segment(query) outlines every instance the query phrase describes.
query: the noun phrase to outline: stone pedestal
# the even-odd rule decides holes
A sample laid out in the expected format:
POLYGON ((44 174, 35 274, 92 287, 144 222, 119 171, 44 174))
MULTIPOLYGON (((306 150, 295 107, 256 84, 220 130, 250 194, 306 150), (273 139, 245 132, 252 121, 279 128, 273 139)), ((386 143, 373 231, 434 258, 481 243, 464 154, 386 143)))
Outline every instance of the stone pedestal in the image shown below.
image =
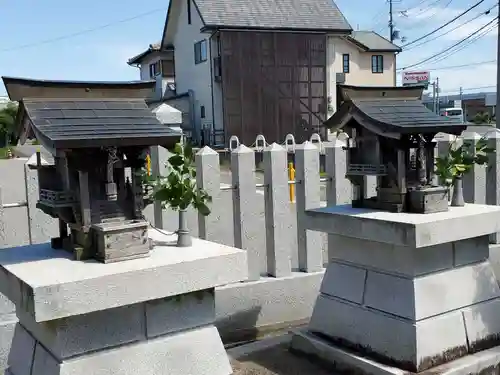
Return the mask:
POLYGON ((293 349, 318 356, 337 365, 372 373, 387 373, 435 371, 443 365, 453 373, 455 360, 461 357, 459 367, 467 373, 475 373, 500 363, 500 350, 496 349, 493 359, 476 354, 500 344, 500 289, 489 260, 489 246, 488 235, 500 229, 500 206, 468 205, 464 207, 450 207, 450 211, 430 214, 393 213, 339 206, 308 211, 309 229, 331 233, 334 241, 329 265, 326 272, 308 329, 297 333, 292 340, 293 349))
POLYGON ((246 252, 237 249, 193 238, 193 247, 180 249, 173 246, 158 246, 153 249, 150 257, 115 263, 104 264, 93 261, 74 261, 71 254, 51 249, 48 245, 29 246, 0 251, 0 291, 15 303, 19 322, 16 327, 8 364, 7 375, 87 375, 92 374, 125 375, 147 374, 156 375, 228 375, 233 372, 218 332, 213 324, 215 318, 214 287, 240 281, 247 275, 246 252))

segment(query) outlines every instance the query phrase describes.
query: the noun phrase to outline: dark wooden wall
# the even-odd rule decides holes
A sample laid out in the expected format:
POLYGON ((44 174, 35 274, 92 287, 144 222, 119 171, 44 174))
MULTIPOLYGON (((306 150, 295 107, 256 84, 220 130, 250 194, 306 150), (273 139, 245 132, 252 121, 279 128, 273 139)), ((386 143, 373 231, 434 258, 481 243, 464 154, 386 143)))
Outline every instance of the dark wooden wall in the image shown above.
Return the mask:
POLYGON ((263 134, 268 142, 283 142, 288 132, 294 135, 298 143, 309 138, 311 134, 318 131, 318 127, 326 114, 326 35, 316 34, 243 31, 223 31, 220 35, 221 48, 222 82, 225 136, 227 143, 232 135, 236 135, 242 143, 249 145, 254 142, 256 135, 263 134))

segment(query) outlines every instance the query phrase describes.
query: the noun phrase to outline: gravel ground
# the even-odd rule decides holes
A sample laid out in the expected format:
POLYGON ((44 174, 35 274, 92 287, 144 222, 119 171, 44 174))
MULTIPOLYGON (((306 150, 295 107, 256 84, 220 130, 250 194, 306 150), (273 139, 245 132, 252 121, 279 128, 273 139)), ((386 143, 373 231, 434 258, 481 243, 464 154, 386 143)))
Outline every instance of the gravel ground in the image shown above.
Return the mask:
POLYGON ((297 356, 289 352, 287 344, 283 344, 251 354, 238 360, 232 360, 231 363, 234 371, 233 375, 309 375, 333 375, 337 373, 328 370, 318 365, 306 358, 301 356, 297 356))

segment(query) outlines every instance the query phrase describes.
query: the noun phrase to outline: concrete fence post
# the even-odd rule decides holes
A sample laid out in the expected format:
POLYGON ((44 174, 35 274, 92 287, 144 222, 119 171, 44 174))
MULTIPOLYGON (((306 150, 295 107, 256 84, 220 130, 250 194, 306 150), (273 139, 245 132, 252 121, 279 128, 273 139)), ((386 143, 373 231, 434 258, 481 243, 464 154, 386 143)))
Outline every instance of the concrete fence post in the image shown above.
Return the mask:
POLYGON ((7 246, 7 242, 5 226, 5 219, 3 203, 2 189, 0 186, 0 248, 7 246))
MULTIPOLYGON (((352 199, 352 186, 350 182, 346 177, 347 160, 346 159, 346 152, 343 148, 345 145, 345 141, 337 140, 331 144, 325 146, 325 171, 328 179, 326 187, 326 195, 327 205, 332 206, 345 204, 349 204, 352 199)), ((332 259, 335 249, 336 235, 328 234, 328 262, 332 259)))
POLYGON ((248 261, 248 281, 257 280, 260 278, 260 269, 259 254, 258 250, 252 242, 257 235, 252 222, 258 215, 255 202, 257 198, 256 189, 255 166, 255 158, 254 151, 244 145, 239 145, 231 154, 231 164, 233 191, 233 211, 234 241, 235 247, 243 249, 247 251, 248 261))
POLYGON ((217 226, 220 220, 221 215, 220 192, 220 173, 219 154, 208 146, 206 146, 197 152, 195 157, 197 186, 202 189, 203 189, 212 197, 211 212, 209 216, 204 216, 198 213, 198 229, 199 237, 206 240, 217 241, 217 226))
POLYGON ((328 180, 326 185, 327 191, 326 199, 328 205, 338 205, 350 203, 352 198, 352 189, 350 181, 346 177, 346 152, 343 148, 346 143, 340 140, 336 140, 334 143, 325 145, 325 170, 328 180))
MULTIPOLYGON (((455 144, 456 146, 460 146, 462 139, 452 135, 448 134, 438 133, 435 138, 436 142, 436 146, 437 152, 435 152, 436 157, 441 157, 446 155, 449 151, 450 145, 455 144)), ((453 193, 453 189, 452 185, 449 189, 449 199, 451 199, 453 193)), ((438 184, 442 184, 444 182, 439 180, 436 176, 436 180, 438 184)))
MULTIPOLYGON (((489 162, 486 171, 486 204, 491 205, 500 205, 500 133, 495 130, 490 131, 486 136, 488 139, 488 146, 496 150, 494 153, 490 154, 489 162)), ((490 235, 490 243, 495 244, 500 244, 500 233, 497 233, 490 235)))
POLYGON ((263 157, 265 193, 264 197, 267 257, 267 271, 269 275, 276 277, 283 277, 291 274, 291 256, 289 243, 285 240, 289 237, 288 231, 290 227, 290 213, 288 201, 288 184, 287 153, 285 149, 275 142, 264 150, 263 157))
MULTIPOLYGON (((152 176, 156 178, 162 176, 162 164, 166 164, 166 160, 161 161, 162 157, 161 152, 161 146, 154 146, 150 148, 151 166, 151 170, 152 176)), ((161 202, 157 201, 153 201, 153 218, 155 227, 158 228, 164 229, 163 216, 163 210, 161 202)), ((168 155, 164 156, 168 159, 168 155)))
MULTIPOLYGON (((472 168, 463 178, 463 187, 464 199, 466 203, 484 204, 486 196, 486 171, 485 166, 482 166, 474 164, 472 168)), ((472 153, 475 154, 475 149, 477 142, 481 139, 480 135, 474 132, 464 132, 462 135, 464 144, 471 149, 472 153)))
POLYGON ((307 219, 305 212, 307 210, 320 207, 320 172, 319 149, 310 142, 305 142, 296 148, 296 195, 297 229, 298 265, 301 271, 310 272, 315 272, 323 269, 323 258, 321 242, 321 234, 318 232, 313 232, 305 229, 305 223, 307 219))

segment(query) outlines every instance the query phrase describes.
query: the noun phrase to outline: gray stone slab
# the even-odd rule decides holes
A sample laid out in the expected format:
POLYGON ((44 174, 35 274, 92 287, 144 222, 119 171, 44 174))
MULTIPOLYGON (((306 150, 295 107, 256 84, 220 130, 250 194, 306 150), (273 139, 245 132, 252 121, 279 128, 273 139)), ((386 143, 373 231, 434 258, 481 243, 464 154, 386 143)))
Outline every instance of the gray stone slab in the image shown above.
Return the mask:
POLYGON ((18 313, 20 324, 28 330, 54 357, 61 359, 109 347, 117 346, 146 339, 146 324, 143 304, 135 304, 128 306, 69 317, 51 321, 38 323, 34 321, 32 316, 20 309, 18 313))
POLYGON ((475 304, 494 299, 500 298, 500 289, 489 260, 481 263, 465 267, 462 267, 425 276, 415 279, 414 285, 415 301, 415 319, 418 320, 475 304))
MULTIPOLYGON (((37 322, 56 319, 81 314, 197 291, 244 280, 247 274, 246 252, 238 249, 193 238, 193 247, 180 249, 174 246, 158 246, 153 249, 150 257, 128 261, 109 264, 102 264, 95 261, 78 262, 73 260, 72 254, 51 249, 48 244, 9 249, 0 252, 0 291, 15 303, 17 308, 25 310, 32 314, 37 322)), ((152 230, 151 235, 170 241, 175 240, 152 230)))
POLYGON ((6 368, 7 368, 8 357, 11 349, 16 323, 15 315, 10 317, 10 319, 6 319, 5 315, 4 318, 0 324, 0 372, 6 368))
POLYGON ((414 282, 412 279, 404 278, 392 275, 369 271, 367 275, 365 301, 366 306, 372 308, 401 317, 414 320, 416 308, 414 289, 414 282))
POLYGON ((307 218, 307 229, 372 241, 417 248, 431 246, 490 234, 500 230, 500 206, 467 204, 463 207, 450 207, 449 211, 429 214, 395 213, 366 209, 356 209, 348 205, 311 209, 306 212, 307 218))
MULTIPOLYGON (((335 365, 336 369, 343 371, 366 374, 377 375, 407 375, 408 371, 382 364, 366 357, 332 344, 332 343, 303 331, 296 331, 291 343, 291 348, 296 351, 312 356, 335 365)), ((500 347, 496 347, 491 349, 483 351, 457 359, 446 364, 435 367, 425 371, 420 372, 419 375, 463 375, 492 374, 496 372, 500 363, 500 347)))
MULTIPOLYGON (((91 355, 81 356, 58 363, 49 353, 42 348, 37 347, 31 375, 87 375, 92 374, 125 375, 155 374, 186 375, 190 374, 203 375, 230 375, 232 371, 228 358, 216 328, 212 326, 205 327, 134 344, 95 353, 91 355)), ((25 375, 15 373, 15 375, 25 375)))
POLYGON ((383 356, 396 363, 404 364, 416 368, 422 364, 427 364, 432 359, 440 358, 448 351, 467 351, 467 339, 462 314, 459 310, 417 322, 406 320, 371 309, 321 295, 317 301, 309 326, 310 332, 318 332, 332 338, 339 339, 383 356))
POLYGON ((380 242, 373 242, 366 240, 337 235, 329 235, 328 241, 333 243, 330 248, 330 260, 351 263, 364 268, 368 268, 385 272, 406 276, 416 276, 446 269, 453 267, 453 248, 451 243, 443 244, 420 248, 417 250, 407 246, 398 246, 380 242))
POLYGON ((354 302, 360 304, 363 302, 366 275, 367 271, 363 269, 343 264, 332 262, 329 265, 325 274, 321 288, 321 293, 354 302))
POLYGON ((489 236, 482 236, 456 242, 452 245, 454 245, 454 267, 462 266, 468 264, 474 263, 481 262, 485 260, 489 257, 489 236))
POLYGON ((291 276, 281 278, 263 277, 258 281, 233 284, 216 288, 215 296, 216 316, 216 325, 224 338, 237 341, 246 338, 249 333, 253 334, 260 329, 264 331, 290 325, 299 322, 305 322, 309 320, 323 279, 324 271, 313 273, 294 272, 291 276))
POLYGON ((215 309, 214 290, 208 291, 201 291, 175 297, 146 302, 147 337, 152 338, 158 336, 206 325, 214 323, 215 317, 215 309))
POLYGON ((492 340, 497 340, 500 335, 500 318, 499 320, 500 302, 499 298, 494 300, 482 303, 468 307, 463 310, 463 315, 470 348, 475 351, 486 343, 484 341, 492 340))
POLYGON ((12 347, 8 359, 9 370, 15 375, 30 375, 31 371, 32 359, 35 351, 36 341, 19 323, 15 327, 15 331, 12 343, 12 347))

